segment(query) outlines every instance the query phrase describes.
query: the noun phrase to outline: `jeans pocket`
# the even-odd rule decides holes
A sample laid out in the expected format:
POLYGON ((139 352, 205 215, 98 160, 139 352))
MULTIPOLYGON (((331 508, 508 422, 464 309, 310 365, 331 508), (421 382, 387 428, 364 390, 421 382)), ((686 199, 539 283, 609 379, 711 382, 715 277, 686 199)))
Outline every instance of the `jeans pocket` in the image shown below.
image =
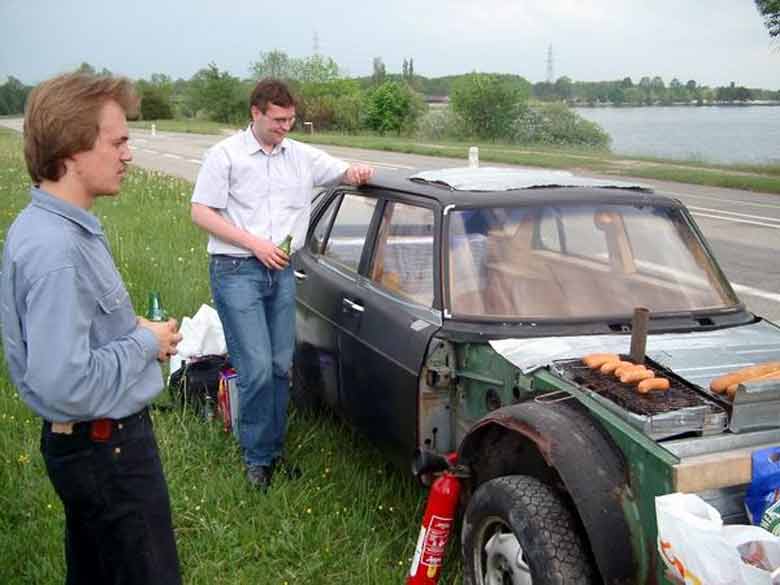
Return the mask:
POLYGON ((243 263, 245 263, 247 259, 242 258, 218 256, 211 257, 210 266, 210 270, 214 276, 218 277, 229 276, 239 272, 243 263))
POLYGON ((44 454, 44 459, 48 475, 57 494, 65 506, 69 509, 77 512, 83 517, 92 517, 98 515, 103 508, 103 498, 96 472, 95 458, 96 454, 95 449, 83 449, 63 455, 44 454))

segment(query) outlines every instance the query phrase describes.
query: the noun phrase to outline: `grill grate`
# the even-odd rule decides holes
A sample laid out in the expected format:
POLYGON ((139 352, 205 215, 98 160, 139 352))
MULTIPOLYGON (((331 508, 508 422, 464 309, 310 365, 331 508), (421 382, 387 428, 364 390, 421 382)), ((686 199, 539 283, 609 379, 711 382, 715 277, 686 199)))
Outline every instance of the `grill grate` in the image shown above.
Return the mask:
MULTIPOLYGON (((659 376, 667 377, 670 381, 670 389, 664 392, 652 391, 646 394, 640 394, 636 388, 636 384, 625 384, 613 375, 601 373, 598 369, 592 370, 586 366, 579 359, 556 361, 556 367, 577 384, 599 394, 632 413, 644 416, 652 416, 690 407, 702 406, 708 403, 697 392, 664 368, 648 358, 644 364, 659 376)), ((627 355, 620 358, 627 359, 627 355)))

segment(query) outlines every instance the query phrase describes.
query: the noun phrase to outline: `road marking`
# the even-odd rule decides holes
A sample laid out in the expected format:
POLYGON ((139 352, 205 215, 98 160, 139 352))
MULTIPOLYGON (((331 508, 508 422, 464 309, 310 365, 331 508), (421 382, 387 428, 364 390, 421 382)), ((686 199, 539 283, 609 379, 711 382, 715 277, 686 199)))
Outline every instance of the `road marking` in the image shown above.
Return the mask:
POLYGON ((178 159, 181 159, 184 158, 179 155, 170 153, 165 153, 164 152, 163 157, 178 159))
POLYGON ((144 153, 145 152, 151 154, 159 154, 158 151, 150 149, 142 149, 144 153))
POLYGON ((344 161, 370 165, 391 170, 395 170, 404 169, 411 170, 417 167, 412 166, 397 164, 393 164, 374 161, 368 161, 359 159, 343 158, 344 161))
POLYGON ((190 162, 198 165, 202 164, 202 160, 200 159, 186 159, 187 162, 190 162))
POLYGON ((751 296, 763 298, 772 301, 780 303, 780 294, 778 294, 744 285, 732 283, 732 289, 739 294, 743 294, 751 296))
POLYGON ((701 199, 710 201, 714 201, 733 204, 736 205, 744 205, 769 208, 774 209, 780 209, 780 205, 776 204, 763 203, 734 200, 725 200, 720 198, 709 196, 703 196, 686 193, 679 193, 673 192, 674 195, 680 198, 685 198, 683 197, 701 199))
POLYGON ((688 206, 688 209, 701 211, 705 211, 713 213, 718 213, 728 215, 732 215, 738 217, 754 219, 759 220, 763 220, 776 221, 780 222, 780 218, 775 218, 755 215, 745 214, 717 209, 700 207, 692 206, 688 206))
POLYGON ((692 215, 710 218, 719 220, 724 221, 728 221, 737 223, 741 223, 760 226, 772 228, 776 229, 780 229, 780 224, 773 224, 767 223, 748 220, 726 217, 715 215, 696 212, 692 212, 692 215))

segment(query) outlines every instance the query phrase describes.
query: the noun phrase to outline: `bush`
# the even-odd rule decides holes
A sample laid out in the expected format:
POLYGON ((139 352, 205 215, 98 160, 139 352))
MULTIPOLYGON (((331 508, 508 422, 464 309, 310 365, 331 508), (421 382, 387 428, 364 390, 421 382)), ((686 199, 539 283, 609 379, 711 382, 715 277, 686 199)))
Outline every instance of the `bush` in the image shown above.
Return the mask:
POLYGON ((158 91, 148 90, 143 93, 141 104, 141 115, 143 120, 152 120, 173 119, 173 112, 170 103, 158 91))
POLYGON ((348 133, 356 133, 360 128, 361 117, 364 107, 364 103, 362 98, 359 94, 348 95, 340 96, 335 99, 334 129, 348 133))
POLYGON ((465 138, 467 134, 464 121, 460 116, 448 108, 441 108, 431 109, 419 118, 417 125, 417 133, 416 135, 418 139, 429 140, 460 139, 465 138))
POLYGON ((458 79, 453 84, 450 100, 453 111, 460 115, 465 122, 469 133, 479 138, 495 140, 501 138, 507 138, 511 131, 512 120, 516 117, 517 111, 521 109, 526 100, 526 94, 517 82, 497 75, 475 73, 458 79))
POLYGON ((580 145, 602 148, 609 148, 610 136, 596 123, 586 120, 562 103, 540 104, 523 107, 519 114, 512 123, 512 141, 521 144, 580 145))
POLYGON ((414 132, 417 118, 425 107, 421 99, 407 84, 392 81, 388 81, 377 87, 368 94, 365 117, 366 126, 382 135, 388 132, 394 132, 398 134, 414 132))

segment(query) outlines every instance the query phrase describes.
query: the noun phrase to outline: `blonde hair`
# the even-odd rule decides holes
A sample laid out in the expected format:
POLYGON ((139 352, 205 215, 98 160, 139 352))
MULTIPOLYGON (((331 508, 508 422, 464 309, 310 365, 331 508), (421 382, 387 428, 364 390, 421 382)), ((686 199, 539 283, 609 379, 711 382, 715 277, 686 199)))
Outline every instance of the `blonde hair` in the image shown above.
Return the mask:
POLYGON ((131 81, 123 77, 99 76, 83 73, 70 73, 60 75, 39 84, 29 95, 25 109, 24 130, 24 153, 28 171, 34 183, 38 184, 44 180, 58 181, 65 173, 64 159, 93 147, 99 133, 99 116, 104 103, 113 100, 128 114, 135 114, 139 101, 131 81))

